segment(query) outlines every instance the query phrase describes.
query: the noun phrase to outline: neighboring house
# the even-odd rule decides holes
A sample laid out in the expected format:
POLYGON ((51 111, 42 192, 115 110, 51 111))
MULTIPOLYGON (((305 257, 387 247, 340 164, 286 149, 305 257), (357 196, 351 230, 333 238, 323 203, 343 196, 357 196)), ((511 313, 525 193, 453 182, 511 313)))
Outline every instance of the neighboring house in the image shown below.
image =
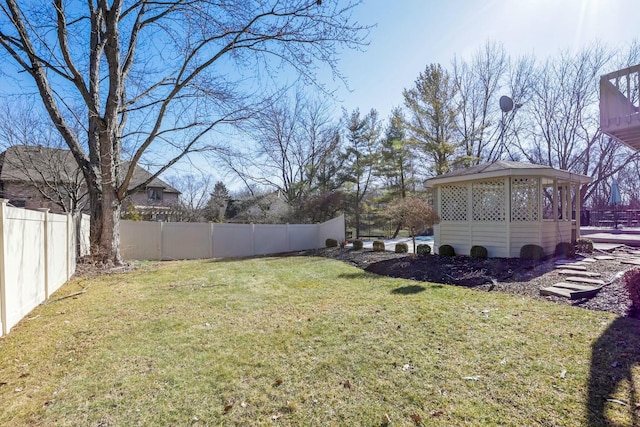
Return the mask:
MULTIPOLYGON (((129 196, 123 203, 123 212, 132 207, 143 220, 152 221, 171 221, 175 220, 175 208, 178 204, 180 192, 159 178, 155 178, 142 189, 129 196)), ((130 188, 134 187, 150 178, 153 174, 142 168, 136 165, 130 184, 130 188)), ((123 170, 127 168, 129 163, 125 163, 123 170)))
MULTIPOLYGON (((88 196, 84 178, 69 150, 35 146, 20 146, 11 146, 0 155, 0 197, 8 199, 10 204, 31 209, 49 208, 51 212, 59 213, 77 210, 88 212, 88 196)), ((123 202, 123 213, 134 209, 143 220, 162 221, 171 220, 173 208, 177 203, 180 192, 160 179, 156 177, 143 188, 130 196, 123 202)), ((130 189, 149 179, 152 174, 137 165, 130 184, 130 189)), ((126 170, 128 164, 124 163, 121 170, 126 170)))

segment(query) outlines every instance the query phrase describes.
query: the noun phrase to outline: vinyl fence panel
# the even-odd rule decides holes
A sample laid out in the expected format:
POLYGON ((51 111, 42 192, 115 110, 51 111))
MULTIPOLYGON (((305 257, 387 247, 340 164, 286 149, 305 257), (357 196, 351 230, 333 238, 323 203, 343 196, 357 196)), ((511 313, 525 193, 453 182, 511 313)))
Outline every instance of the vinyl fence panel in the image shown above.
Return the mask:
POLYGON ((86 256, 90 254, 90 216, 85 214, 80 214, 78 218, 80 222, 78 229, 80 235, 78 240, 80 245, 79 253, 81 257, 86 256))
POLYGON ((45 213, 41 212, 15 208, 3 204, 4 212, 3 218, 4 268, 4 304, 6 312, 4 314, 3 325, 6 329, 5 333, 41 302, 46 299, 45 284, 45 256, 44 247, 45 243, 44 228, 45 213))
MULTIPOLYGON (((307 225, 293 224, 289 226, 289 251, 296 251, 312 249, 319 247, 318 244, 320 228, 319 225, 307 225)), ((324 246, 324 242, 322 242, 322 246, 324 246)))
POLYGON ((253 248, 253 225, 249 224, 213 224, 212 245, 213 249, 212 254, 214 258, 237 257, 253 256, 253 248))
POLYGON ((321 224, 241 224, 219 223, 168 223, 121 221, 121 252, 124 259, 131 260, 156 260, 240 257, 274 254, 323 247, 327 238, 334 238, 341 242, 345 237, 344 215, 321 224))
POLYGON ((47 294, 49 295, 54 292, 68 280, 69 276, 68 267, 75 271, 75 250, 70 251, 57 249, 56 246, 64 244, 66 246, 75 241, 75 233, 69 223, 71 219, 65 215, 60 215, 45 213, 47 220, 47 277, 47 294), (67 238, 71 238, 69 243, 67 238))
POLYGON ((120 244, 121 256, 127 260, 161 260, 161 232, 162 223, 156 222, 135 221, 121 220, 120 225, 121 242, 120 244))
POLYGON ((254 255, 263 255, 281 253, 289 251, 288 231, 288 225, 276 224, 256 224, 254 227, 253 240, 254 238, 254 255))
POLYGON ((162 260, 191 259, 203 259, 212 257, 211 248, 211 224, 207 223, 168 223, 162 223, 162 232, 161 236, 162 242, 162 260))
POLYGON ((9 206, 6 200, 0 199, 0 336, 5 334, 34 308, 48 298, 66 282, 75 270, 76 256, 75 221, 71 215, 49 214, 47 209, 36 211, 9 206))

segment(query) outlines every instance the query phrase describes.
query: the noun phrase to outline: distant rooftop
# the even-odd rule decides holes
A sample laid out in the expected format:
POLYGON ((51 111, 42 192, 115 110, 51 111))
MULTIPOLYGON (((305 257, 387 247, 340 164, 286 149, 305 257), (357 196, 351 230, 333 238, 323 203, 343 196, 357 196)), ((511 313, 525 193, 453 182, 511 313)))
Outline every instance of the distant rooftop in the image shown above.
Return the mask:
MULTIPOLYGON (((73 156, 69 150, 39 146, 16 145, 8 148, 4 153, 0 154, 0 180, 5 181, 36 182, 72 182, 77 181, 78 167, 73 156)), ((133 188, 150 178, 152 174, 143 168, 136 165, 129 187, 133 188)), ((146 185, 147 187, 163 188, 166 193, 180 193, 179 191, 159 178, 155 178, 146 185)), ((129 161, 124 161, 120 170, 123 174, 129 166, 129 161)))

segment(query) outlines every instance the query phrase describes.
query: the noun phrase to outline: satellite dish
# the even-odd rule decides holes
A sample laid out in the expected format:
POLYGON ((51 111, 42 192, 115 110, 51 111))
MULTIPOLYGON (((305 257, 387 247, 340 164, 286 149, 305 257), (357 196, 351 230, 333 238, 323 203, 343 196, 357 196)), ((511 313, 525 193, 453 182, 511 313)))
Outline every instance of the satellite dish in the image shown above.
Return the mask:
POLYGON ((502 96, 499 101, 499 104, 501 109, 504 113, 508 112, 512 110, 514 106, 513 100, 510 97, 506 96, 502 96))

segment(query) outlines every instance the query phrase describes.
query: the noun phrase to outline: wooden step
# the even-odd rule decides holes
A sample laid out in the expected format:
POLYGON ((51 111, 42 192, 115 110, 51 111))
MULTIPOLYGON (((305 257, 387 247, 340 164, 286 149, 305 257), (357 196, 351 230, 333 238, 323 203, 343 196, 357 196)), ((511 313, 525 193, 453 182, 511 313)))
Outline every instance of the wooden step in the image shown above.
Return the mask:
POLYGON ((540 295, 545 296, 558 296, 565 297, 570 299, 574 299, 572 297, 572 291, 566 288, 563 288, 552 286, 540 289, 540 295))
POLYGON ((586 287, 591 289, 577 290, 579 289, 574 290, 554 285, 552 286, 540 289, 540 294, 544 296, 558 296, 565 297, 570 299, 574 299, 589 298, 595 296, 599 291, 602 287, 586 287))
POLYGON ((616 258, 612 256, 607 255, 604 255, 600 256, 595 256, 594 258, 597 260, 615 260, 616 258))
POLYGON ((561 259, 561 260, 554 261, 556 265, 588 265, 588 263, 583 260, 571 260, 561 259))
POLYGON ((587 269, 587 267, 583 265, 577 264, 564 264, 556 266, 557 269, 569 269, 581 271, 586 271, 587 269))
POLYGON ((586 283, 594 285, 604 285, 605 283, 603 280, 599 279, 590 278, 582 277, 571 276, 565 278, 566 281, 582 283, 586 283))
POLYGON ((636 259, 623 259, 620 261, 622 264, 639 265, 640 265, 640 259, 636 259))
POLYGON ((600 286, 587 285, 583 285, 575 283, 574 283, 558 282, 551 286, 568 289, 573 291, 576 290, 591 290, 600 286))
POLYGON ((557 273, 565 275, 573 275, 585 277, 600 277, 601 275, 600 273, 594 272, 584 271, 572 270, 563 269, 559 270, 556 270, 557 273))
POLYGON ((597 262, 597 260, 593 258, 585 258, 580 261, 582 262, 593 263, 597 262))

